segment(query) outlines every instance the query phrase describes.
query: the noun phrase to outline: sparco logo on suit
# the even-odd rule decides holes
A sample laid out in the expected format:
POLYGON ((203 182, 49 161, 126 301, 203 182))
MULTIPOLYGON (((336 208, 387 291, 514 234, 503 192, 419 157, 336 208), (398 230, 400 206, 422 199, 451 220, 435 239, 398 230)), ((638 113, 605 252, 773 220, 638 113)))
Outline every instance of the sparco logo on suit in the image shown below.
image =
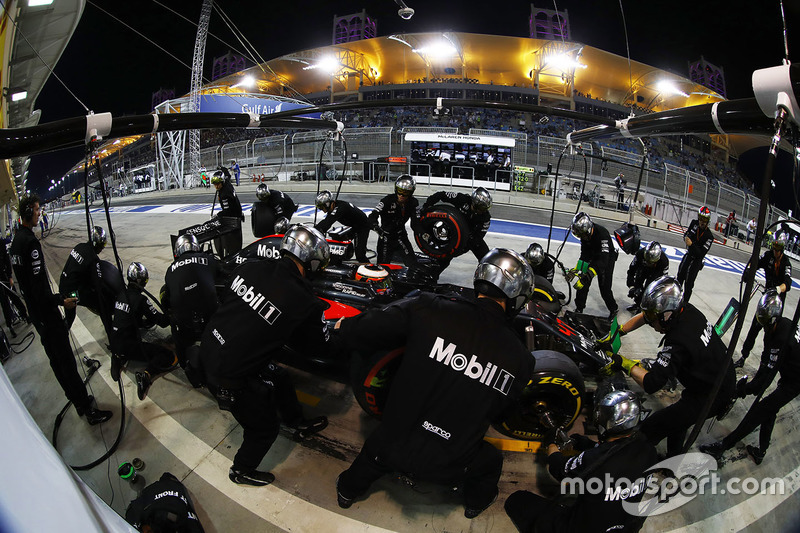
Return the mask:
POLYGON ((457 347, 454 343, 448 343, 445 348, 445 340, 438 336, 428 357, 449 367, 482 384, 493 388, 503 394, 507 395, 514 381, 514 376, 504 369, 500 369, 495 365, 489 362, 482 364, 477 360, 477 356, 473 354, 470 359, 464 354, 456 353, 457 347))
POLYGON ((244 284, 244 279, 237 275, 233 281, 230 289, 269 323, 273 324, 280 315, 281 311, 260 293, 256 293, 252 287, 244 284))

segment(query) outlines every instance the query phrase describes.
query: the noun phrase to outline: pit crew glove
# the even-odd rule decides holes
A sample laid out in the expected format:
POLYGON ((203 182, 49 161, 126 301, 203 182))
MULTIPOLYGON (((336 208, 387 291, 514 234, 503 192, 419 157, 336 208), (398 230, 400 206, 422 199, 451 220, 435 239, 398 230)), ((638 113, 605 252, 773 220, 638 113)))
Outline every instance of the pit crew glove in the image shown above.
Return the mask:
POLYGON ((625 335, 626 333, 621 325, 617 326, 615 317, 611 329, 606 336, 596 341, 597 348, 601 349, 608 353, 615 354, 617 353, 621 345, 621 337, 625 335))
POLYGON ((600 370, 601 375, 609 376, 618 371, 624 371, 629 377, 633 367, 639 364, 638 360, 629 359, 619 354, 613 354, 611 357, 611 362, 600 370))
POLYGON ((745 398, 747 395, 746 387, 747 389, 747 381, 748 377, 746 375, 740 378, 736 384, 735 391, 735 396, 738 398, 745 398))
POLYGON ((584 451, 592 448, 596 446, 597 442, 584 435, 575 433, 569 436, 573 444, 573 448, 578 451, 584 451))
POLYGON ((630 287, 628 294, 628 297, 635 301, 639 301, 641 298, 643 294, 643 292, 641 288, 634 287, 630 287))
POLYGON ((591 283, 591 281, 596 275, 596 271, 592 268, 588 268, 587 271, 577 276, 577 280, 574 285, 575 290, 580 290, 591 283))

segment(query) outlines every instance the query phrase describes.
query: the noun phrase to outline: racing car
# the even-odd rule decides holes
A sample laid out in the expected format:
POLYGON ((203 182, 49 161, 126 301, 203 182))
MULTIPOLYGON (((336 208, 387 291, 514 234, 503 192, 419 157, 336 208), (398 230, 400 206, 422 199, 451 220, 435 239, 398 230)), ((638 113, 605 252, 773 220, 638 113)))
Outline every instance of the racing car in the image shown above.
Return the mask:
MULTIPOLYGON (((534 378, 525 391, 517 409, 493 427, 508 437, 529 440, 540 439, 557 428, 569 428, 579 415, 586 398, 586 377, 594 378, 610 361, 605 352, 596 346, 596 339, 610 329, 609 321, 597 317, 563 311, 559 294, 545 278, 536 276, 534 296, 514 319, 513 326, 527 345, 536 361, 534 378)), ((328 304, 324 317, 331 325, 343 317, 351 317, 370 309, 381 308, 395 301, 422 292, 470 297, 475 294, 472 288, 438 282, 434 270, 427 268, 437 259, 419 253, 419 264, 412 267, 392 263, 377 265, 352 263, 354 248, 351 228, 334 228, 327 237, 331 252, 331 264, 312 278, 313 291, 328 304)), ((348 362, 336 355, 318 354, 304 356, 288 349, 282 361, 291 366, 328 372, 345 364, 355 397, 362 409, 372 416, 380 417, 390 389, 392 378, 401 362, 403 347, 364 356, 353 356, 348 362)), ((258 239, 238 252, 222 259, 227 271, 231 271, 245 262, 278 259, 280 255, 281 233, 258 239)), ((435 246, 437 253, 448 252, 451 235, 464 238, 461 222, 447 212, 445 218, 438 215, 429 218, 431 237, 425 242, 429 246, 435 246)), ((178 234, 193 233, 202 244, 219 235, 224 225, 207 223, 182 230, 178 234)))

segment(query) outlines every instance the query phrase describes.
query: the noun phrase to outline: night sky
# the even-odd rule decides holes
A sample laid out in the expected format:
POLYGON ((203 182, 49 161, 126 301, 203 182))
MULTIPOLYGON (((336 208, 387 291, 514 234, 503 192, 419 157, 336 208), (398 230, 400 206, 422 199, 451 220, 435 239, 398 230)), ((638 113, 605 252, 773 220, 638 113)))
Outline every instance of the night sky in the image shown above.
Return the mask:
MULTIPOLYGON (((120 2, 116 0, 88 0, 81 20, 55 71, 90 110, 118 115, 150 113, 151 94, 161 87, 175 90, 176 96, 189 92, 190 70, 99 9, 108 11, 189 65, 197 28, 151 0, 120 2)), ((647 2, 623 0, 632 59, 688 77, 688 63, 703 57, 725 70, 728 98, 752 97, 751 74, 754 69, 780 65, 784 52, 778 0, 756 2, 714 0, 701 2, 651 0, 647 2)), ((405 1, 417 13, 407 22, 397 15, 398 6, 391 0, 267 2, 263 0, 216 0, 218 4, 266 60, 296 51, 331 44, 333 17, 366 10, 378 23, 378 36, 402 32, 455 31, 527 37, 530 6, 529 2, 491 2, 420 0, 405 1)), ((623 56, 627 55, 619 0, 555 0, 559 10, 568 10, 573 40, 623 56)), ((42 123, 85 114, 82 108, 52 76, 35 104, 42 112, 42 123)), ((64 174, 83 154, 80 149, 33 157, 28 181, 34 186, 64 174)), ((210 32, 229 44, 225 44, 209 35, 204 76, 210 79, 212 59, 241 46, 217 13, 212 13, 210 32)), ((785 0, 789 28, 790 58, 796 60, 800 37, 800 2, 785 0)), ((201 0, 158 0, 195 23, 199 18, 201 0)), ((553 2, 538 1, 535 5, 553 10, 553 2)))

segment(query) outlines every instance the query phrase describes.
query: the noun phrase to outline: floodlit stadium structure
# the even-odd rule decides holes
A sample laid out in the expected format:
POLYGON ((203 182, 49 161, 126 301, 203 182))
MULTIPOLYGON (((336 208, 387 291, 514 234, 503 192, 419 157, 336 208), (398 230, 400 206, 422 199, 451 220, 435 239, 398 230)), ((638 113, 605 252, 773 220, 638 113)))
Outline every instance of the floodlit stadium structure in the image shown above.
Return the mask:
MULTIPOLYGON (((584 198, 602 207, 618 208, 612 180, 621 171, 628 182, 624 210, 630 206, 642 162, 643 146, 637 139, 582 143, 582 150, 564 152, 567 132, 590 125, 653 112, 724 101, 724 96, 687 78, 580 43, 527 38, 461 33, 418 33, 372 38, 296 52, 230 75, 204 87, 200 111, 231 110, 265 113, 305 105, 320 105, 333 111, 335 119, 343 122, 348 161, 319 152, 325 132, 288 130, 275 132, 216 130, 204 133, 200 166, 212 170, 235 159, 250 179, 306 179, 315 177, 320 162, 349 178, 370 181, 388 179, 407 171, 424 183, 487 187, 530 194, 552 193, 554 170, 559 169, 558 195, 579 195, 585 165, 589 177, 584 198), (512 146, 503 158, 487 137, 509 138, 512 146)), ((759 200, 735 171, 735 155, 757 144, 752 137, 729 135, 684 136, 649 140, 641 193, 634 208, 650 216, 685 225, 700 205, 708 205, 721 219, 734 210, 743 221, 758 213, 759 200)), ((189 175, 184 159, 185 132, 160 133, 157 140, 128 138, 103 147, 107 171, 118 177, 117 185, 131 184, 139 173, 157 176, 145 189, 196 186, 200 177, 189 175)), ((185 97, 160 103, 156 113, 181 112, 187 101, 185 97)), ((786 215, 771 208, 769 220, 786 215)), ((81 162, 69 173, 79 174, 81 162)))

